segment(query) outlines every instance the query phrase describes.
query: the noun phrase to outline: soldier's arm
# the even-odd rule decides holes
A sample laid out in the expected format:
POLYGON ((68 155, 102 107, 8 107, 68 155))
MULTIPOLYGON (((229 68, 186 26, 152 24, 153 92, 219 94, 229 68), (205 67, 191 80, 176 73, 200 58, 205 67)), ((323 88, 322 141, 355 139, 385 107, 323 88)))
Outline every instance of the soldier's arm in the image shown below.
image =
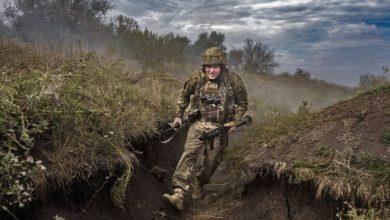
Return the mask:
POLYGON ((176 115, 174 116, 181 118, 183 117, 184 112, 186 108, 189 104, 191 95, 194 94, 196 86, 200 77, 200 73, 199 72, 195 72, 193 73, 192 73, 187 81, 186 81, 178 99, 177 106, 176 115))
POLYGON ((234 120, 236 121, 240 121, 247 111, 248 107, 248 101, 247 92, 243 83, 240 77, 236 75, 235 74, 234 81, 234 101, 236 105, 235 110, 234 120))

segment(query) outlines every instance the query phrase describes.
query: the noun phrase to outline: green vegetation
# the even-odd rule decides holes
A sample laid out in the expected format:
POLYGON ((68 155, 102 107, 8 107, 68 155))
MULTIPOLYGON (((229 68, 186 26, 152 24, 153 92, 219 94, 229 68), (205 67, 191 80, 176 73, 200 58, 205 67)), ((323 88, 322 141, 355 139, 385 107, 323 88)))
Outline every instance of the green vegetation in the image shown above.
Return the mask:
MULTIPOLYGON (((249 163, 251 168, 257 167, 261 173, 272 173, 278 177, 283 176, 288 178, 291 184, 297 184, 308 183, 316 186, 316 194, 318 198, 329 194, 334 198, 344 201, 348 201, 352 204, 361 204, 357 216, 389 216, 388 202, 390 197, 390 164, 389 159, 381 155, 372 155, 364 152, 350 151, 346 150, 342 152, 333 146, 328 146, 316 141, 300 139, 312 138, 304 135, 311 131, 315 131, 315 126, 319 123, 323 123, 323 115, 310 113, 307 108, 307 103, 303 102, 297 113, 289 113, 278 107, 274 108, 260 105, 255 106, 262 113, 254 117, 255 120, 240 143, 236 143, 233 148, 229 149, 226 156, 232 177, 232 186, 237 185, 244 178, 242 170, 247 169, 249 163), (294 142, 298 142, 305 147, 299 146, 294 142), (304 148, 306 152, 298 152, 304 148)), ((366 95, 387 93, 390 85, 385 85, 365 93, 366 95)), ((390 139, 389 131, 385 128, 380 135, 380 142, 388 144, 390 139)), ((352 214, 354 210, 350 209, 343 214, 352 214)))
POLYGON ((373 95, 375 95, 381 93, 387 94, 390 93, 390 83, 385 83, 381 85, 367 90, 362 92, 359 94, 360 96, 368 94, 373 95))
POLYGON ((32 157, 17 156, 10 151, 6 152, 0 150, 0 205, 1 209, 7 211, 10 206, 16 205, 23 208, 26 204, 32 200, 32 193, 34 189, 34 180, 32 177, 42 175, 47 168, 40 163, 43 161, 34 161, 32 157))
POLYGON ((383 70, 382 74, 375 74, 375 75, 368 73, 360 76, 359 89, 363 90, 367 90, 375 88, 385 84, 389 82, 390 78, 390 74, 389 67, 383 66, 383 70))
POLYGON ((0 91, 2 95, 0 99, 0 126, 1 156, 2 182, 0 188, 1 207, 8 207, 13 204, 31 198, 16 196, 21 193, 30 195, 35 190, 45 190, 47 179, 51 179, 60 187, 73 180, 81 178, 86 179, 96 172, 103 163, 105 168, 112 172, 118 163, 123 165, 125 171, 113 190, 113 199, 120 206, 123 202, 124 191, 131 177, 136 159, 132 151, 132 142, 141 138, 150 137, 157 133, 156 124, 161 120, 167 120, 173 110, 173 101, 167 96, 163 97, 162 89, 169 89, 161 86, 152 90, 151 85, 144 85, 143 90, 139 89, 137 85, 128 83, 128 77, 122 61, 111 55, 100 58, 95 53, 86 53, 82 50, 78 53, 58 54, 54 51, 37 52, 34 47, 17 43, 1 41, 0 48, 4 53, 0 61, 2 68, 0 74, 0 91), (27 157, 36 160, 30 153, 32 149, 39 149, 46 157, 41 159, 47 168, 43 175, 28 171, 35 167, 27 162, 27 157), (18 180, 29 185, 28 191, 10 191, 18 180), (19 177, 20 172, 24 174, 19 177))
MULTIPOLYGON (((101 49, 101 44, 116 48, 123 57, 128 57, 137 62, 134 66, 143 72, 157 72, 161 71, 181 74, 185 68, 187 73, 198 67, 201 56, 205 49, 216 46, 226 51, 225 41, 226 35, 215 31, 200 33, 197 38, 192 44, 188 37, 177 35, 173 33, 158 34, 145 27, 141 28, 135 19, 121 15, 109 19, 107 15, 114 7, 112 1, 108 0, 91 1, 87 0, 72 1, 50 0, 15 0, 13 4, 4 3, 4 11, 0 13, 0 37, 16 39, 41 45, 45 45, 49 42, 57 41, 64 42, 68 45, 80 40, 89 47, 101 49)), ((270 73, 279 65, 274 61, 275 55, 273 49, 268 49, 267 45, 259 41, 254 42, 249 37, 240 50, 246 52, 238 59, 234 59, 233 63, 237 68, 242 63, 247 71, 265 74, 270 73)))
POLYGON ((260 41, 254 41, 250 38, 248 38, 244 41, 244 45, 242 51, 242 58, 243 70, 250 73, 265 74, 272 73, 275 68, 280 66, 275 60, 275 51, 268 48, 268 46, 260 41))
POLYGON ((243 138, 241 138, 239 143, 236 143, 234 147, 229 149, 225 155, 228 165, 233 172, 236 171, 240 173, 242 166, 245 165, 245 159, 253 157, 256 153, 264 149, 274 146, 279 142, 279 138, 286 136, 295 132, 298 132, 306 126, 309 125, 312 115, 303 110, 297 113, 288 112, 283 108, 277 107, 265 106, 258 104, 256 108, 258 109, 257 114, 253 116, 254 121, 248 128, 243 138))
POLYGON ((364 210, 366 209, 361 209, 354 207, 352 204, 345 202, 344 201, 342 209, 337 213, 336 217, 338 217, 338 219, 342 219, 361 220, 371 220, 382 219, 376 214, 378 213, 374 210, 376 209, 372 209, 364 210))
MULTIPOLYGON (((0 40, 0 152, 0 207, 6 211, 15 206, 23 207, 38 192, 47 190, 49 179, 59 187, 78 179, 87 179, 103 167, 113 175, 115 166, 120 165, 124 168, 123 175, 118 177, 111 194, 114 203, 123 209, 127 186, 132 177, 137 161, 132 143, 143 138, 150 138, 156 135, 158 124, 171 119, 174 110, 176 95, 173 91, 184 83, 162 72, 181 73, 199 68, 200 55, 207 47, 216 46, 224 48, 225 35, 217 32, 201 33, 192 45, 187 37, 171 33, 160 35, 146 28, 142 30, 135 19, 118 16, 107 22, 106 13, 113 8, 111 1, 77 1, 15 0, 15 7, 6 7, 0 18, 0 38, 18 39, 35 44, 31 45, 18 42, 0 40), (143 73, 134 83, 135 75, 131 75, 126 67, 127 63, 116 56, 115 49, 120 55, 132 58, 143 73), (84 51, 81 42, 88 42, 88 47, 102 49, 101 45, 109 45, 112 49, 103 55, 84 51), (39 150, 41 156, 32 155, 34 150, 39 150), (74 41, 80 41, 79 45, 74 46, 74 41)), ((384 157, 370 155, 350 155, 325 145, 315 146, 315 160, 296 159, 289 161, 266 151, 270 149, 280 150, 285 145, 297 140, 302 130, 311 126, 313 117, 308 108, 316 105, 322 107, 337 99, 322 102, 325 98, 348 95, 351 90, 312 79, 310 74, 299 67, 293 76, 286 73, 281 76, 266 75, 279 65, 274 60, 274 51, 261 42, 247 38, 242 49, 230 50, 229 62, 239 71, 241 66, 246 72, 259 73, 263 82, 274 80, 281 84, 296 87, 303 85, 314 91, 298 109, 298 113, 290 113, 290 108, 283 106, 254 105, 250 108, 256 111, 255 120, 244 137, 234 148, 230 148, 225 156, 232 173, 231 182, 240 181, 245 162, 264 153, 269 153, 267 161, 259 161, 278 175, 288 175, 292 183, 311 182, 317 186, 317 195, 331 194, 336 198, 365 201, 370 206, 379 206, 389 201, 390 163, 384 157)), ((361 77, 361 87, 366 89, 377 85, 383 85, 360 94, 390 94, 390 84, 382 84, 389 78, 366 75, 361 77)), ((380 142, 390 145, 390 132, 387 128, 380 135, 380 142)), ((280 86, 273 83, 272 88, 279 92, 280 86)))
POLYGON ((380 137, 380 140, 383 144, 388 145, 390 146, 390 129, 387 129, 383 130, 383 131, 380 137))

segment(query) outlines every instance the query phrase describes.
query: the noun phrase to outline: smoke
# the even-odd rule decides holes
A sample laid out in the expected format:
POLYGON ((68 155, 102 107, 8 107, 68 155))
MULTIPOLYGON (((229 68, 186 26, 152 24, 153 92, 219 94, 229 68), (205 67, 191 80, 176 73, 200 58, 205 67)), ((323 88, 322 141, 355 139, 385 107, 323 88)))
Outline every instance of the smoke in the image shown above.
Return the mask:
POLYGON ((307 102, 307 106, 309 110, 316 111, 335 103, 350 96, 352 92, 349 88, 328 83, 324 81, 320 81, 312 79, 302 79, 291 76, 262 76, 242 73, 240 74, 247 89, 249 98, 252 103, 250 103, 250 111, 257 111, 265 106, 276 107, 284 111, 296 112, 303 103, 303 102, 307 102))
MULTIPOLYGON (((103 52, 110 48, 114 48, 118 51, 119 55, 124 57, 128 60, 132 53, 116 35, 115 28, 113 22, 108 22, 104 12, 110 11, 110 6, 103 5, 100 12, 93 14, 86 13, 90 9, 88 5, 77 5, 77 10, 69 9, 59 10, 58 5, 55 1, 51 1, 50 10, 46 8, 43 10, 33 8, 25 9, 24 13, 19 12, 9 13, 8 16, 11 21, 10 36, 32 44, 37 45, 43 50, 48 49, 56 44, 63 48, 81 47, 88 51, 103 52)), ((309 108, 315 110, 322 108, 338 101, 348 96, 348 89, 323 82, 312 80, 302 80, 291 77, 269 76, 262 77, 245 74, 241 74, 249 93, 249 97, 262 105, 271 106, 277 106, 288 111, 296 111, 304 101, 308 102, 309 108)), ((198 68, 200 61, 200 51, 204 49, 202 45, 209 45, 210 42, 218 42, 216 46, 223 45, 225 35, 218 33, 207 35, 192 46, 190 44, 184 54, 189 57, 183 60, 188 64, 182 66, 176 65, 172 65, 181 72, 191 72, 194 68, 198 68)), ((0 23, 0 31, 4 30, 8 28, 0 23)))
POLYGON ((105 50, 109 47, 114 47, 119 50, 123 48, 115 37, 112 24, 107 21, 106 12, 113 7, 109 1, 102 1, 98 5, 90 1, 43 1, 19 0, 17 1, 2 1, 2 8, 0 16, 0 37, 11 39, 15 39, 32 44, 42 50, 46 50, 55 47, 56 49, 61 48, 72 48, 81 46, 84 50, 100 52, 105 50))

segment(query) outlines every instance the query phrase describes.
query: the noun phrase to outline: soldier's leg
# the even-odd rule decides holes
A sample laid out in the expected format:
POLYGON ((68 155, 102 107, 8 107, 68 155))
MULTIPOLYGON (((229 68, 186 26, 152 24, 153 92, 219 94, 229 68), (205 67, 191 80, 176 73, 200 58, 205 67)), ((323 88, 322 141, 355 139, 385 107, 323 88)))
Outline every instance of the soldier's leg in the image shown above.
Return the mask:
POLYGON ((172 188, 180 188, 186 191, 189 191, 191 181, 192 181, 196 171, 199 170, 199 165, 197 162, 201 153, 203 153, 204 143, 198 139, 203 132, 198 123, 194 123, 194 124, 190 126, 187 137, 183 153, 179 161, 173 176, 172 181, 172 188))
POLYGON ((223 153, 225 148, 226 148, 227 142, 227 136, 225 137, 218 137, 214 139, 213 147, 212 151, 211 149, 207 149, 205 153, 204 163, 197 175, 197 176, 203 185, 204 184, 208 183, 211 177, 214 173, 218 166, 222 160, 223 153))
POLYGON ((180 210, 184 209, 186 197, 190 196, 188 192, 191 187, 191 182, 193 181, 195 174, 199 169, 199 165, 198 160, 199 160, 199 156, 203 151, 204 147, 204 143, 201 141, 199 141, 199 137, 203 132, 199 124, 195 123, 189 127, 189 129, 183 153, 180 159, 173 176, 172 181, 172 186, 174 189, 174 194, 164 194, 163 197, 167 200, 173 205, 180 210))
POLYGON ((204 159, 203 164, 197 174, 195 180, 194 188, 194 192, 196 192, 196 195, 192 197, 202 197, 202 189, 203 185, 207 184, 219 165, 222 160, 223 152, 227 145, 227 136, 223 136, 225 137, 218 137, 214 139, 213 143, 210 143, 213 145, 213 149, 211 150, 208 145, 207 148, 205 152, 204 153, 204 159))

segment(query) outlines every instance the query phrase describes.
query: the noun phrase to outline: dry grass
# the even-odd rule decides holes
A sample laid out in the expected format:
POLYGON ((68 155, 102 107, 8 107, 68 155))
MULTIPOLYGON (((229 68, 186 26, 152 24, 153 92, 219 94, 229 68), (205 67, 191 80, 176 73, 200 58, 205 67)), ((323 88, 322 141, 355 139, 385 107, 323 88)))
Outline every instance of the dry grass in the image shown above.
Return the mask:
MULTIPOLYGON (((2 54, 0 60, 0 91, 3 95, 0 99, 0 131, 3 152, 10 150, 27 154, 33 149, 37 149, 45 155, 44 162, 48 169, 44 176, 36 179, 36 189, 40 188, 44 193, 48 179, 63 188, 71 182, 77 179, 88 179, 99 169, 103 168, 113 172, 115 166, 122 163, 126 170, 119 184, 123 195, 123 188, 130 180, 136 158, 133 153, 132 143, 141 138, 150 138, 158 133, 156 126, 162 117, 168 118, 173 111, 173 100, 165 96, 166 88, 155 79, 155 83, 146 85, 141 90, 138 85, 129 83, 125 66, 125 62, 119 59, 111 52, 102 57, 94 53, 88 53, 80 48, 67 50, 61 46, 45 48, 36 48, 32 46, 15 42, 5 41, 0 41, 0 50, 2 54)), ((117 195, 121 194, 118 190, 112 194, 117 195)))
POLYGON ((313 175, 307 180, 314 180, 317 186, 317 198, 329 192, 336 199, 340 198, 346 200, 355 202, 360 201, 364 201, 370 206, 381 207, 390 201, 390 162, 381 156, 363 155, 352 155, 340 152, 331 147, 321 146, 317 151, 318 159, 314 162, 296 164, 295 169, 297 178, 302 180, 299 176, 302 168, 308 169, 313 175))
MULTIPOLYGON (((376 210, 376 215, 384 217, 389 216, 390 188, 390 161, 386 157, 379 155, 372 155, 362 152, 338 151, 335 147, 322 145, 304 148, 295 145, 298 149, 288 148, 289 144, 299 141, 303 131, 308 130, 316 120, 314 115, 305 111, 295 114, 287 113, 270 107, 268 111, 262 111, 264 115, 259 115, 262 119, 254 122, 243 139, 228 151, 226 157, 232 177, 232 184, 239 183, 244 178, 242 170, 249 170, 256 169, 257 175, 263 176, 269 174, 282 178, 287 178, 291 184, 297 184, 308 183, 316 187, 316 194, 319 199, 326 195, 330 195, 335 199, 348 202, 365 210, 376 210)), ((385 85, 358 95, 368 94, 372 95, 389 92, 389 85, 385 85)), ((388 132, 385 128, 381 133, 377 141, 387 145, 388 132)))

